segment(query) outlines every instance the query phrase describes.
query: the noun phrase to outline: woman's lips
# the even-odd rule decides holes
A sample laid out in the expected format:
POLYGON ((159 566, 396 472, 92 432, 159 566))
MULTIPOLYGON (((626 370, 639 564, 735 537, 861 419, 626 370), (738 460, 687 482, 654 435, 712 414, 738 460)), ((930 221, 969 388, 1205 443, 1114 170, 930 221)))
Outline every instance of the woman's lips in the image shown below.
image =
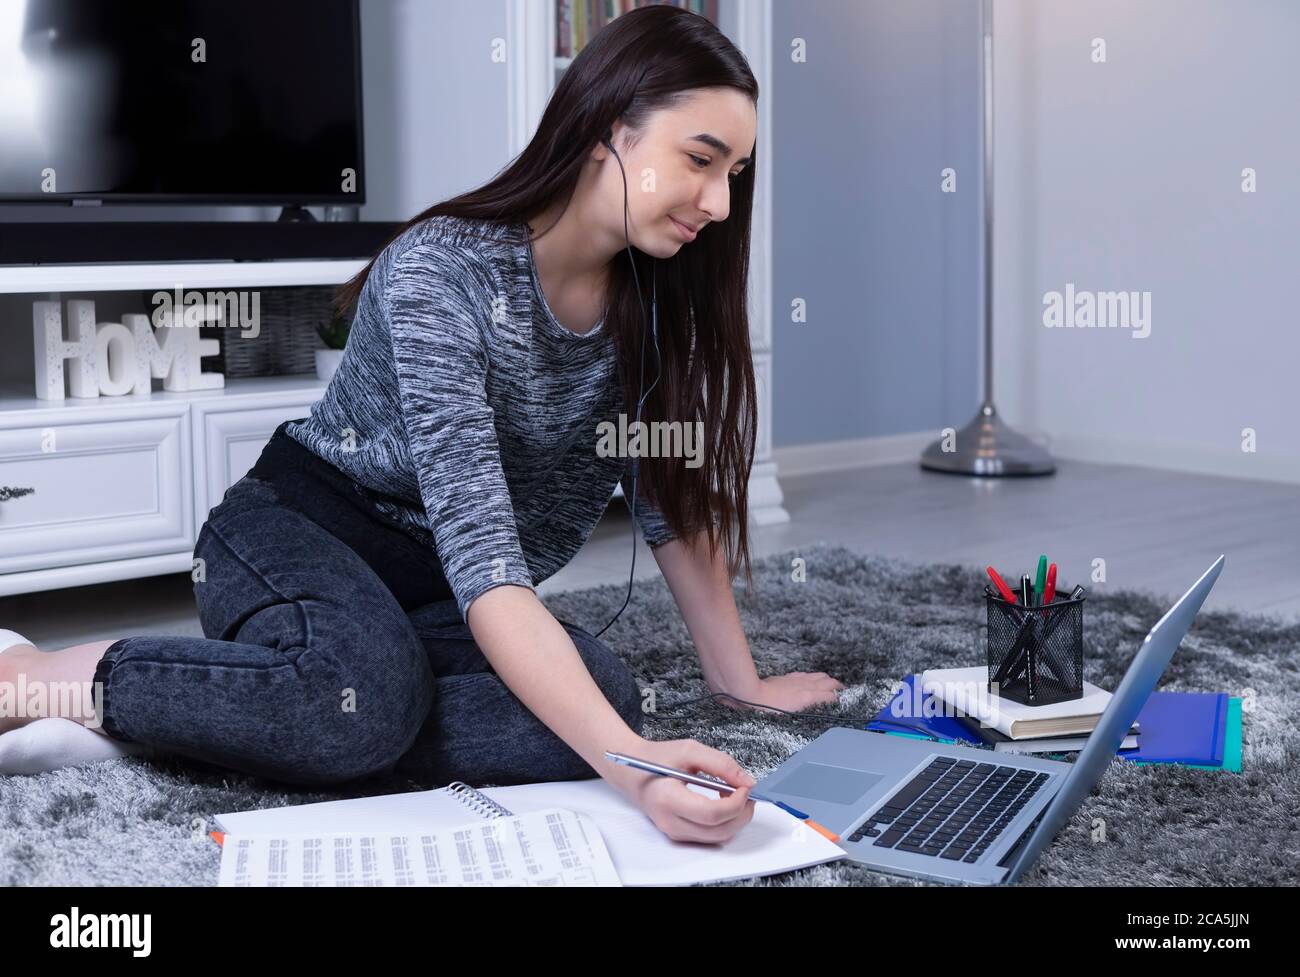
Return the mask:
POLYGON ((670 219, 675 225, 686 241, 693 241, 697 235, 698 232, 692 230, 688 227, 670 216, 670 219))

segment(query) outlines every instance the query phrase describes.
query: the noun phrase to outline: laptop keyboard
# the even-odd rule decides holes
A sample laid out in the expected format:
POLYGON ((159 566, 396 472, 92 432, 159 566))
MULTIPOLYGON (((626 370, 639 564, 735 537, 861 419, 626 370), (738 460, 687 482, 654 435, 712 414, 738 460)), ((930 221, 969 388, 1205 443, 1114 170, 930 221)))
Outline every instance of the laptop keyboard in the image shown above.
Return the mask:
POLYGON ((1048 778, 1047 773, 939 756, 887 800, 885 804, 856 829, 848 840, 856 842, 875 837, 874 845, 974 864, 1048 778))

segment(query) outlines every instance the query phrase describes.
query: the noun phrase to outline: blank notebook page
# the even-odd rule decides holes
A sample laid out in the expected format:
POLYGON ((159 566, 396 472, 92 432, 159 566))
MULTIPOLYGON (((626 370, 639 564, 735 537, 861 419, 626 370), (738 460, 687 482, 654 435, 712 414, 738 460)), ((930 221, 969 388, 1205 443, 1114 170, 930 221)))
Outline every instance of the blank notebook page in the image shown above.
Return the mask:
MULTIPOLYGON (((677 842, 670 839, 652 823, 642 810, 600 777, 588 780, 481 789, 483 793, 516 813, 559 807, 582 811, 595 819, 624 886, 679 885, 747 878, 778 873, 843 858, 845 851, 788 813, 767 802, 756 802, 753 818, 726 844, 677 842)), ((708 798, 716 798, 718 792, 688 784, 687 788, 708 798)))

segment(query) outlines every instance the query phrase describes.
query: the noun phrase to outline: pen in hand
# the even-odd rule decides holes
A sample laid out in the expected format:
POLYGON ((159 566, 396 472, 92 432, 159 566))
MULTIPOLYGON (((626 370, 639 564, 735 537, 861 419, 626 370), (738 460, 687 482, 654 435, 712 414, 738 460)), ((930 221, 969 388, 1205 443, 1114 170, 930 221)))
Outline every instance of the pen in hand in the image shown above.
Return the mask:
MULTIPOLYGON (((653 774, 677 779, 685 783, 692 784, 728 794, 732 793, 739 788, 708 776, 693 774, 660 764, 618 753, 605 750, 605 757, 609 760, 653 774)), ((839 836, 813 820, 806 814, 780 801, 751 791, 749 799, 772 803, 803 822, 809 827, 834 842, 839 842, 839 836)))

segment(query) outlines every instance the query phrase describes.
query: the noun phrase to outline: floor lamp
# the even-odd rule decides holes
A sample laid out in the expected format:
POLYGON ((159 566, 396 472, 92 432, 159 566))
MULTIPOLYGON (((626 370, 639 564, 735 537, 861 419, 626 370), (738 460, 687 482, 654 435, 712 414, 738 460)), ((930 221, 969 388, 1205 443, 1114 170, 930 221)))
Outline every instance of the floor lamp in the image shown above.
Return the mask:
POLYGON ((1052 474, 1055 470, 1055 462, 1047 450, 1032 440, 1008 427, 999 417, 993 403, 992 358, 993 322, 993 159, 992 0, 982 0, 983 66, 984 228, 984 341, 983 402, 975 418, 951 438, 941 438, 928 446, 921 456, 921 468, 949 473, 985 476, 1015 476, 1052 474))

